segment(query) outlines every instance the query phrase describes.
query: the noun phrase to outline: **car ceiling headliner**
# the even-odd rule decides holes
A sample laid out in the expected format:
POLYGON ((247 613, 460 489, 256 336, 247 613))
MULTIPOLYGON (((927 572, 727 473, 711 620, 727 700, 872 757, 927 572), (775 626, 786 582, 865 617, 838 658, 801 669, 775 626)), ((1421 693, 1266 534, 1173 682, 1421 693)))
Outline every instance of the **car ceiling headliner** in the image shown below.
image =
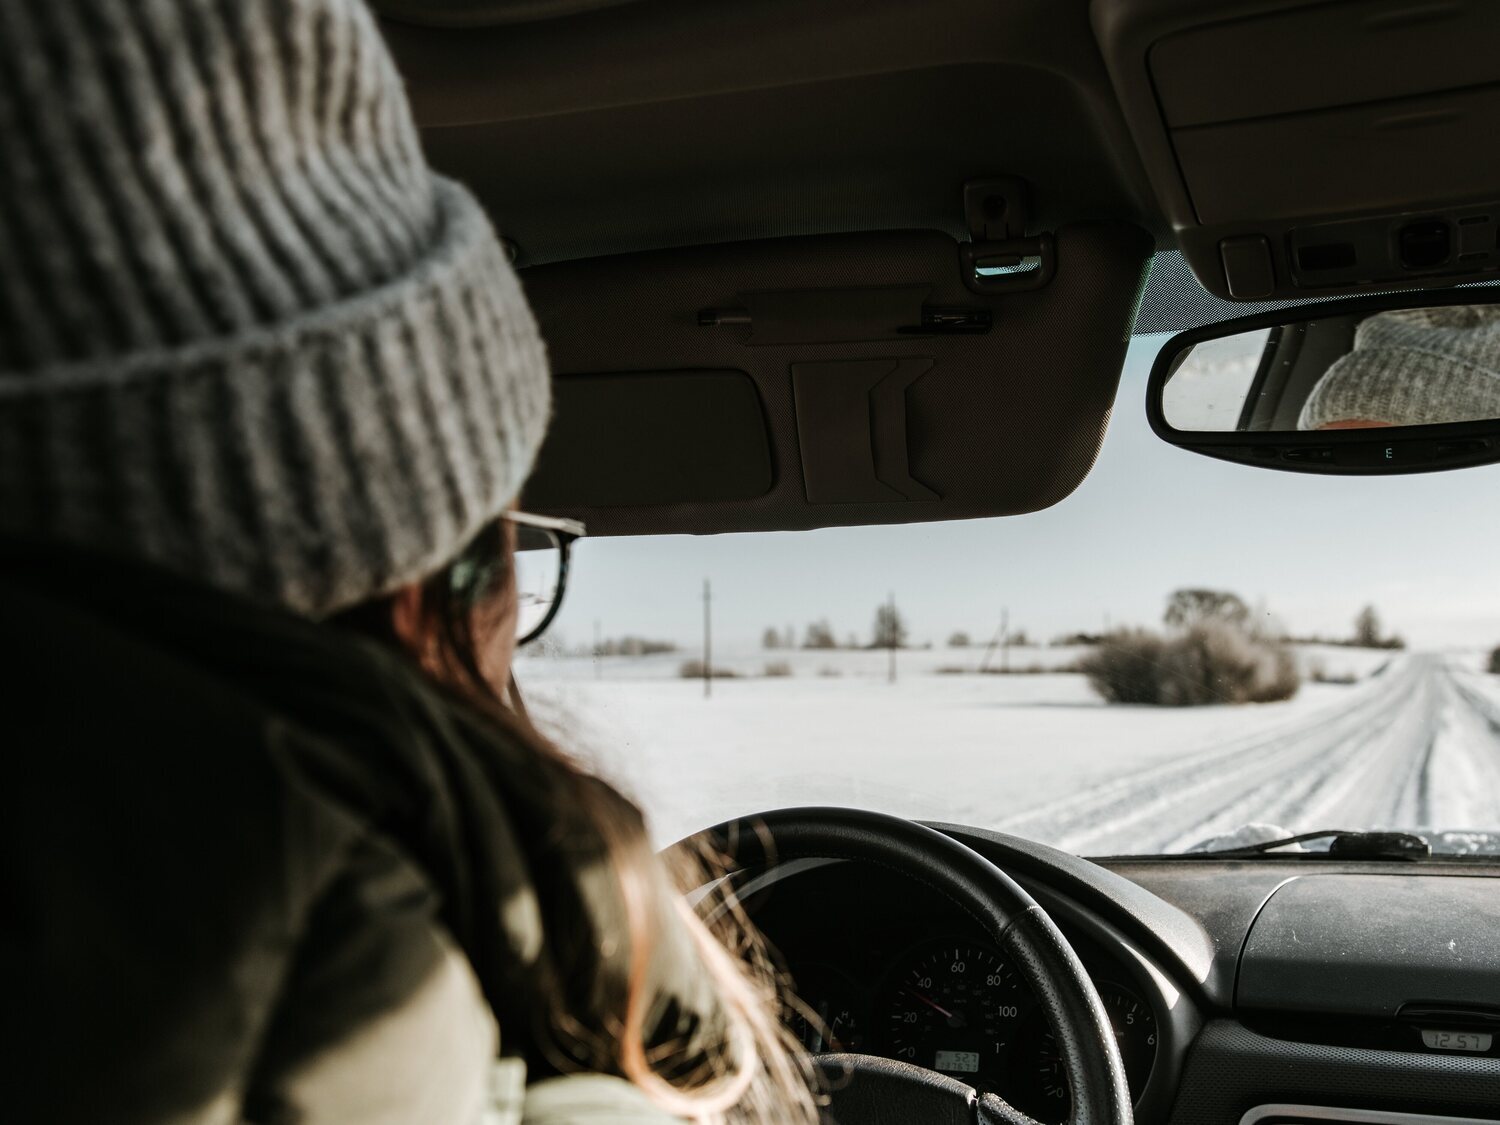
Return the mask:
MULTIPOLYGON (((591 534, 709 533, 973 518, 1037 510, 1071 492, 1092 464, 1112 402, 1153 231, 1163 230, 1090 29, 1088 0, 643 0, 585 12, 530 22, 458 29, 385 22, 432 164, 472 187, 508 240, 549 348, 557 387, 557 418, 526 497, 530 506, 587 520, 591 534), (966 281, 956 244, 970 237, 963 204, 965 182, 1011 176, 1029 183, 1028 232, 1050 230, 1062 266, 1042 287, 966 281), (998 327, 955 337, 920 329, 929 308, 981 309, 998 327), (755 308, 755 328, 704 329, 703 308, 755 308), (831 293, 845 314, 820 318, 831 293)), ((423 11, 464 15, 507 0, 451 0, 423 11)), ((392 0, 408 17, 417 0, 392 0)))
POLYGON ((1032 184, 1034 228, 1087 219, 1123 220, 1148 229, 1164 247, 1172 237, 1152 198, 1090 27, 1087 0, 747 0, 726 5, 690 0, 647 0, 538 22, 459 30, 413 25, 409 1, 383 26, 407 82, 426 148, 435 166, 471 185, 518 250, 520 266, 658 248, 791 235, 922 228, 965 236, 960 190, 965 179, 1018 175, 1032 184))

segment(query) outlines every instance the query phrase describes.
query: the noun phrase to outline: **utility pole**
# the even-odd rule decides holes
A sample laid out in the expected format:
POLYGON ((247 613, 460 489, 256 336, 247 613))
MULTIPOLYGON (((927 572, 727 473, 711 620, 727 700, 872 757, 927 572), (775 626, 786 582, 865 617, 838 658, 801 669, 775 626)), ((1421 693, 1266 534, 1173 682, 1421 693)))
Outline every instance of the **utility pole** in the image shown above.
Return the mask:
POLYGON ((889 619, 887 623, 889 646, 889 663, 888 682, 893 684, 897 681, 896 651, 898 636, 896 606, 893 590, 889 595, 888 603, 889 609, 889 619))
POLYGON ((703 593, 704 615, 704 658, 703 662, 704 692, 705 699, 711 698, 712 668, 711 627, 711 587, 709 579, 705 578, 703 593))

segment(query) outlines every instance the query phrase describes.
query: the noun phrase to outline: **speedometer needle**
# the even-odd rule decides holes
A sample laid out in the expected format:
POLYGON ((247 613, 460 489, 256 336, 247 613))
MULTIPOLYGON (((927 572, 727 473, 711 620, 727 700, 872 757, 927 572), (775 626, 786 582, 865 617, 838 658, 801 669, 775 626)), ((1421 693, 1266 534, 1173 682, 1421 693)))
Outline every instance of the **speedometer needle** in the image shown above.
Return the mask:
POLYGON ((907 986, 902 986, 904 991, 948 1020, 951 1026, 962 1026, 964 1022, 963 1017, 947 1010, 925 995, 907 986))

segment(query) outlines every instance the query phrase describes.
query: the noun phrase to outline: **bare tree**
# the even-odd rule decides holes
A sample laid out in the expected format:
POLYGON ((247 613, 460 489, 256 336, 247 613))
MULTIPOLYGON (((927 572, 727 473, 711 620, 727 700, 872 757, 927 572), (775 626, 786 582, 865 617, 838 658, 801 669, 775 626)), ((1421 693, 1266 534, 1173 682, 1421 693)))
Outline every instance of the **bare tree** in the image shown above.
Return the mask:
POLYGON ((1169 628, 1188 629, 1200 624, 1219 622, 1238 627, 1245 627, 1251 614, 1245 602, 1237 595, 1231 592, 1199 588, 1184 588, 1173 592, 1169 597, 1163 621, 1169 628))
POLYGON ((1356 645, 1373 648, 1385 647, 1385 641, 1382 635, 1382 624, 1377 611, 1373 605, 1366 605, 1356 616, 1354 624, 1354 640, 1356 645))
POLYGON ((892 601, 879 606, 875 613, 872 643, 872 648, 900 648, 905 646, 908 635, 906 623, 892 601))
POLYGON ((782 646, 782 640, 780 632, 774 627, 767 627, 764 631, 762 637, 762 648, 768 650, 779 650, 782 646))
POLYGON ((836 649, 838 644, 830 624, 824 619, 817 622, 810 623, 806 628, 802 648, 807 649, 836 649))
POLYGON ((950 635, 947 641, 948 648, 969 648, 972 642, 969 633, 962 631, 956 631, 950 635))

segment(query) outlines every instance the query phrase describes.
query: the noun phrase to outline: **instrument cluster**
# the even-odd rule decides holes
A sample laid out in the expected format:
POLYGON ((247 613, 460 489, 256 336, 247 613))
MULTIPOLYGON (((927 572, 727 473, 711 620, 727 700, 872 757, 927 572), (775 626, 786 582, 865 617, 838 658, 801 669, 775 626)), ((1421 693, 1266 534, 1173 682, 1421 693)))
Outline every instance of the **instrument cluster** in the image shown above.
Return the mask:
MULTIPOLYGON (((1045 1123, 1066 1120, 1071 1099, 1055 1041, 1033 994, 1008 958, 985 944, 965 939, 926 940, 904 951, 872 980, 857 980, 835 965, 813 961, 793 967, 792 974, 803 1009, 793 1015, 793 1026, 806 1047, 813 1052, 852 1051, 907 1061, 949 1075, 983 1091, 999 1094, 1018 1109, 1045 1123)), ((1133 1095, 1139 1098, 1155 1060, 1158 1037, 1154 1012, 1134 989, 1115 980, 1094 979, 1113 1026, 1133 1095)))
MULTIPOLYGON (((797 998, 786 1017, 797 1036, 813 1053, 856 1052, 911 1062, 996 1094, 1040 1122, 1063 1122, 1069 1114, 1070 1094, 1056 1043, 1041 1006, 1014 964, 946 900, 883 869, 840 863, 797 872, 752 900, 751 913, 787 966, 797 998)), ((1096 985, 1115 1032, 1133 1096, 1139 1099, 1155 1066, 1160 1038, 1150 982, 1122 958, 1064 924, 1063 929, 1096 985)))

